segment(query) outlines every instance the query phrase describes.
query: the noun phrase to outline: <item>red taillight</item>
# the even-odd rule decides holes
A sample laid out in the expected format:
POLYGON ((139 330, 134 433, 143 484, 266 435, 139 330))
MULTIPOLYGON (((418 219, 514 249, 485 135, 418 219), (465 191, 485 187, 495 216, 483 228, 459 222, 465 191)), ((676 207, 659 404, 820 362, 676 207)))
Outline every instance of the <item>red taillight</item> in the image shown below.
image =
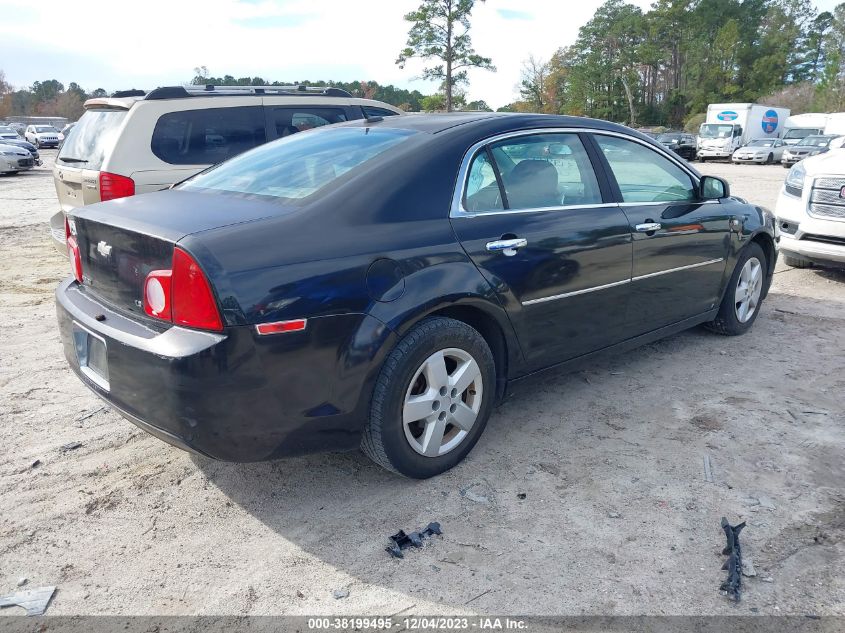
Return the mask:
POLYGON ((106 201, 131 196, 135 194, 135 183, 131 178, 120 175, 107 172, 100 172, 99 177, 99 181, 100 197, 101 201, 106 201))
POLYGON ((66 217, 65 221, 66 241, 70 264, 72 273, 77 282, 82 283, 83 279, 81 255, 76 235, 72 234, 68 219, 66 217))
POLYGON ((145 279, 143 303, 145 313, 154 317, 188 327, 217 331, 223 331, 223 325, 211 287, 201 268, 188 253, 177 247, 173 251, 172 270, 156 270, 149 273, 145 279))
POLYGON ((144 290, 143 305, 145 313, 151 316, 172 322, 172 305, 171 290, 172 270, 154 270, 147 275, 144 286, 144 290))
POLYGON ((174 324, 210 330, 222 331, 223 327, 219 312, 209 283, 200 267, 188 253, 176 247, 173 254, 172 283, 172 308, 173 320, 174 324))

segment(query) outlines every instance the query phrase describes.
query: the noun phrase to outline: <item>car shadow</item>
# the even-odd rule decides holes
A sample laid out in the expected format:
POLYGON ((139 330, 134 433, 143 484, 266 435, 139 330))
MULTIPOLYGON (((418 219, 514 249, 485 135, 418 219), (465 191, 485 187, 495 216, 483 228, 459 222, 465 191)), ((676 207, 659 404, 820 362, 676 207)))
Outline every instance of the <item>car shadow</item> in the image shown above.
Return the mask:
MULTIPOLYGON (((628 380, 637 385, 652 375, 656 356, 687 357, 724 340, 697 328, 613 358, 596 360, 584 371, 552 370, 523 383, 493 414, 480 441, 464 462, 443 475, 423 481, 405 479, 379 468, 359 452, 313 455, 266 463, 232 464, 192 456, 194 463, 229 499, 292 544, 357 579, 414 597, 459 608, 544 612, 543 587, 548 584, 548 557, 561 555, 568 563, 592 569, 608 567, 607 552, 596 547, 591 532, 595 529, 614 529, 615 509, 629 505, 627 485, 658 489, 672 473, 663 472, 660 455, 651 457, 653 428, 647 423, 621 432, 626 402, 608 402, 596 389, 615 388, 609 381, 628 380), (444 535, 399 561, 385 552, 389 536, 399 530, 420 530, 433 520, 441 523, 444 535), (633 467, 625 482, 614 494, 579 502, 580 489, 592 490, 593 482, 602 482, 610 463, 615 470, 621 460, 630 460, 633 467), (568 417, 569 402, 580 411, 575 420, 568 417), (473 597, 489 586, 492 592, 477 601, 473 597), (511 589, 517 602, 501 601, 511 589)), ((582 582, 577 576, 557 570, 552 578, 559 590, 577 592, 582 582)), ((687 537, 674 534, 679 519, 668 519, 659 530, 670 541, 687 537)))

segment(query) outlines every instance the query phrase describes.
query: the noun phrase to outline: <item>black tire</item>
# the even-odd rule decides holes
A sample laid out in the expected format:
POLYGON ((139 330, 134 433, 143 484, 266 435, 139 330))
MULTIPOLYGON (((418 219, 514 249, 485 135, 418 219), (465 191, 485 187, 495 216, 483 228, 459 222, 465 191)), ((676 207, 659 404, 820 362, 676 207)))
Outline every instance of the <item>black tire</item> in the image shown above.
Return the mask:
POLYGON ((747 332, 752 326, 760 312, 766 288, 768 269, 768 263, 762 247, 757 242, 751 242, 741 252, 724 294, 717 316, 713 321, 705 324, 706 329, 722 335, 733 336, 741 335, 747 332), (736 291, 739 278, 744 266, 752 257, 756 257, 762 268, 761 272, 763 284, 759 300, 753 312, 746 322, 740 321, 736 313, 736 291))
POLYGON ((806 260, 784 254, 783 258, 786 265, 794 268, 798 268, 802 269, 811 267, 813 265, 806 260))
POLYGON ((701 163, 705 163, 706 162, 706 158, 704 157, 700 157, 699 160, 701 163))
POLYGON ((768 165, 769 165, 773 164, 774 160, 774 158, 773 153, 770 153, 767 158, 766 163, 768 165))
POLYGON ((362 435, 361 449, 373 461, 388 470, 410 478, 424 479, 443 473, 458 464, 472 449, 482 433, 492 410, 495 393, 496 376, 494 359, 489 347, 479 332, 461 321, 440 317, 430 317, 421 321, 404 336, 388 356, 381 370, 374 389, 369 416, 362 435), (482 389, 481 403, 476 419, 461 443, 445 454, 434 457, 424 456, 413 449, 405 434, 402 413, 406 395, 417 372, 426 360, 434 353, 449 348, 456 348, 472 356, 480 370, 482 389))

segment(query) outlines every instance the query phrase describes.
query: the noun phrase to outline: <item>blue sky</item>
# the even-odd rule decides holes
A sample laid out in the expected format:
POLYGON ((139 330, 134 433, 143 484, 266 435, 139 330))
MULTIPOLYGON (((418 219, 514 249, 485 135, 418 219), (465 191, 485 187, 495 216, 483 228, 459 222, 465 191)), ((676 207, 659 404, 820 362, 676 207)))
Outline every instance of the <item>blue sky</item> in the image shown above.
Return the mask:
MULTIPOLYGON (((0 0, 0 15, 15 17, 0 23, 0 67, 14 86, 29 86, 33 81, 55 78, 66 84, 74 80, 87 89, 151 88, 190 81, 195 66, 206 65, 212 75, 259 76, 273 80, 370 79, 431 93, 436 85, 417 79, 423 64, 413 60, 403 71, 394 62, 406 39, 408 27, 402 16, 417 7, 419 0, 369 0, 362 5, 334 0, 146 0, 132 13, 112 0, 87 0, 76 10, 57 0, 0 0)), ((515 99, 522 63, 530 55, 547 60, 557 48, 573 43, 579 28, 602 2, 598 0, 490 0, 476 5, 473 17, 473 42, 478 53, 492 57, 498 72, 471 71, 468 96, 498 107, 515 99)), ((834 0, 817 1, 818 8, 830 10, 838 3, 834 0)), ((652 0, 632 0, 646 10, 652 0)))

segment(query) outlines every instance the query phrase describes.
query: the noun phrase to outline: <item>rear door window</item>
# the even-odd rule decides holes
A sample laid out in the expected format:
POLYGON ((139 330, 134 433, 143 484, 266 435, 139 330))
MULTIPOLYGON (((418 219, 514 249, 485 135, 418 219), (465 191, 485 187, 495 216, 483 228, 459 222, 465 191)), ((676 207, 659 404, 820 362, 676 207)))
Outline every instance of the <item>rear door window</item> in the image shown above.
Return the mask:
POLYGON ((349 119, 344 108, 320 107, 267 107, 270 130, 275 132, 276 137, 281 138, 306 130, 331 124, 344 122, 349 119))
POLYGON ((151 143, 152 152, 160 159, 170 164, 189 165, 212 165, 226 160, 266 142, 266 132, 262 108, 258 106, 217 108, 171 112, 161 116, 156 123, 151 143))
POLYGON ((529 135, 507 139, 491 145, 490 149, 505 189, 505 196, 495 196, 498 190, 492 165, 488 165, 486 154, 482 153, 477 156, 469 171, 466 189, 465 208, 471 212, 495 211, 502 208, 502 198, 506 201, 508 209, 526 209, 559 208, 603 203, 599 186, 588 155, 578 135, 573 133, 553 133, 529 135))
POLYGON ((74 128, 74 134, 67 135, 56 160, 63 165, 77 167, 81 169, 99 170, 106 156, 112 149, 116 143, 121 125, 127 113, 126 109, 92 109, 85 112, 74 128))

